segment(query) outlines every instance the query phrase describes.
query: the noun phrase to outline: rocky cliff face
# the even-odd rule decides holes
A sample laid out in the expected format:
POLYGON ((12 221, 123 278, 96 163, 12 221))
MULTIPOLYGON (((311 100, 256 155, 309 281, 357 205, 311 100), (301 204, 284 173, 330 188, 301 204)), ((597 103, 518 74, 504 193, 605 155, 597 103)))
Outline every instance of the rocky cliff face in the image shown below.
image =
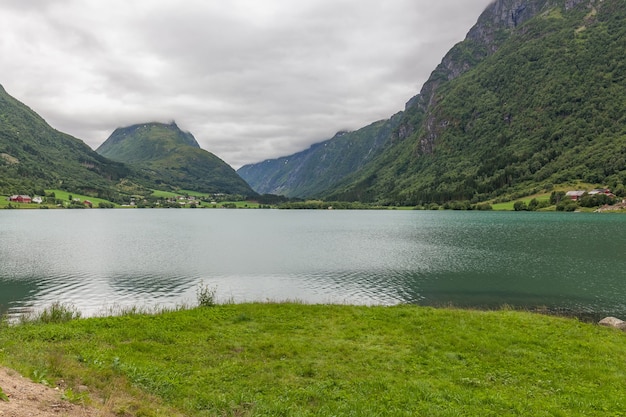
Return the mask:
MULTIPOLYGON (((489 56, 497 52, 500 46, 516 29, 535 16, 551 8, 556 7, 564 2, 555 0, 496 0, 488 6, 479 18, 476 25, 470 29, 464 42, 460 43, 453 47, 434 71, 417 96, 413 97, 406 105, 407 118, 401 124, 396 133, 400 140, 404 139, 415 134, 421 128, 416 154, 429 154, 433 152, 439 129, 445 128, 446 122, 437 120, 433 110, 438 104, 437 90, 441 84, 455 79, 468 71, 489 56), (423 123, 418 126, 411 123, 410 114, 424 113, 423 123)), ((563 7, 567 11, 582 3, 595 3, 596 0, 567 0, 563 7)))
MULTIPOLYGON (((479 18, 476 25, 470 29, 465 40, 452 48, 433 72, 418 94, 408 101, 403 113, 394 116, 393 122, 387 125, 394 127, 387 137, 378 136, 369 150, 370 145, 358 147, 347 145, 356 132, 352 132, 345 137, 336 137, 328 141, 296 154, 243 167, 238 172, 257 192, 280 194, 299 197, 314 195, 332 187, 348 175, 356 171, 370 161, 387 146, 398 144, 408 138, 418 136, 414 151, 416 155, 431 154, 434 150, 435 143, 441 129, 445 129, 447 121, 438 118, 435 111, 439 99, 437 92, 442 83, 446 83, 461 76, 489 56, 494 54, 515 28, 542 11, 550 0, 497 0, 488 6, 479 18)), ((579 2, 584 0, 569 0, 573 2, 579 2)))
POLYGON ((616 173, 626 172, 619 141, 613 139, 622 132, 623 110, 618 110, 623 87, 623 53, 626 36, 626 9, 623 0, 496 0, 488 6, 468 33, 466 39, 453 47, 433 72, 419 93, 407 103, 405 111, 395 117, 388 136, 376 136, 376 145, 357 149, 354 142, 345 141, 346 136, 334 138, 323 148, 317 148, 267 168, 246 172, 250 180, 269 179, 276 184, 287 184, 301 196, 319 196, 329 199, 409 205, 456 200, 478 201, 534 190, 534 185, 555 184, 581 179, 591 183, 622 184, 616 173), (347 165, 354 169, 342 178, 320 171, 330 167, 334 175, 347 165), (349 144, 337 152, 328 152, 340 143, 349 144), (379 152, 373 159, 364 160, 373 148, 379 152), (329 158, 333 154, 342 156, 335 159, 329 158))
POLYGON ((485 29, 491 27, 513 29, 522 24, 533 17, 543 9, 551 1, 547 0, 532 1, 524 0, 497 0, 490 5, 480 17, 477 24, 469 31, 468 38, 478 39, 480 38, 488 40, 488 37, 480 36, 480 34, 489 33, 485 29))

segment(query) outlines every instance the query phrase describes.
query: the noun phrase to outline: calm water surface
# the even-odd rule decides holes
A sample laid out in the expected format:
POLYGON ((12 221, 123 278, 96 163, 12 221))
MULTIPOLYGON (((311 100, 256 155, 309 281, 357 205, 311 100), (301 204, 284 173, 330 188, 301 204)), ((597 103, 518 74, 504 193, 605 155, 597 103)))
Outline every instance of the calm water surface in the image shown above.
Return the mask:
POLYGON ((40 308, 56 301, 71 302, 86 315, 101 314, 113 306, 171 306, 196 302, 196 290, 201 283, 216 288, 218 301, 298 300, 315 303, 387 304, 408 303, 427 305, 451 304, 469 307, 497 307, 505 304, 533 308, 539 306, 596 314, 626 315, 626 216, 605 214, 391 211, 173 210, 145 210, 25 210, 0 212, 0 308, 13 313, 26 308, 40 308))

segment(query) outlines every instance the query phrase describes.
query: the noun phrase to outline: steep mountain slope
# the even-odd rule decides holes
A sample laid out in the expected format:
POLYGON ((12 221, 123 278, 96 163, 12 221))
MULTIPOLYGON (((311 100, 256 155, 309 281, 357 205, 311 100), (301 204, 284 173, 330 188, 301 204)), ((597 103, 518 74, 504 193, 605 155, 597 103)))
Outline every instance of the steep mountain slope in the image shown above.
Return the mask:
POLYGON ((201 149, 191 133, 181 131, 176 124, 147 123, 116 129, 111 135, 95 152, 113 160, 126 163, 139 170, 147 180, 156 182, 157 186, 164 187, 172 186, 176 188, 212 193, 240 194, 246 196, 255 194, 248 184, 226 163, 211 153, 201 149))
POLYGON ((626 3, 618 0, 521 1, 499 0, 488 8, 463 42, 453 48, 425 85, 420 95, 411 100, 398 130, 396 144, 371 165, 328 194, 329 198, 365 200, 399 204, 416 204, 434 201, 465 200, 479 201, 505 194, 523 194, 538 188, 577 180, 606 185, 620 191, 626 178, 626 119, 621 110, 626 102, 626 68, 622 54, 626 47, 626 3))
MULTIPOLYGON (((500 196, 522 195, 543 188, 578 180, 608 186, 623 194, 626 180, 626 119, 622 110, 626 102, 626 65, 622 56, 626 46, 626 2, 621 0, 496 0, 486 9, 465 39, 450 50, 417 95, 409 101, 390 135, 381 141, 378 155, 337 181, 327 183, 327 189, 321 193, 325 198, 407 205, 455 200, 481 201, 500 196)), ((297 183, 298 170, 283 171, 281 177, 297 183)))
POLYGON ((118 181, 132 175, 132 171, 122 164, 109 160, 95 152, 80 140, 58 131, 49 126, 44 120, 28 107, 12 97, 0 85, 0 194, 28 194, 41 193, 44 188, 61 188, 71 191, 104 196, 112 193, 118 181))
POLYGON ((339 132, 332 139, 313 145, 308 149, 290 156, 266 161, 241 167, 237 172, 256 192, 298 197, 315 196, 332 186, 336 184, 348 175, 360 169, 382 152, 389 136, 400 120, 399 115, 388 120, 380 121, 353 132, 339 132))

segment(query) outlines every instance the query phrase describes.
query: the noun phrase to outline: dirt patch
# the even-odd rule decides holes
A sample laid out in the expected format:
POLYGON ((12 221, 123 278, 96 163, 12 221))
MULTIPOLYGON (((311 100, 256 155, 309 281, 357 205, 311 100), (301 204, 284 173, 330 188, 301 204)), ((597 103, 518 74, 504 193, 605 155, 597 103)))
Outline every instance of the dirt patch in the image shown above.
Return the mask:
POLYGON ((0 386, 9 399, 8 403, 0 399, 0 417, 104 417, 113 415, 100 410, 70 403, 62 398, 63 394, 62 390, 35 383, 28 379, 21 376, 15 371, 0 367, 0 386))
POLYGON ((626 208, 626 201, 621 201, 623 202, 612 205, 605 205, 597 209, 596 212, 617 211, 625 210, 626 208))

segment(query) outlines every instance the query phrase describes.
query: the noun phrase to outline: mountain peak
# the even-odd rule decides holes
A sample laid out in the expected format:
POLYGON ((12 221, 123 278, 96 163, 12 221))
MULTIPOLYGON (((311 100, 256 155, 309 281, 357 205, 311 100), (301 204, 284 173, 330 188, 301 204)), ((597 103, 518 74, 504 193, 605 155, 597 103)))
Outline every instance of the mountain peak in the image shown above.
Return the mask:
POLYGON ((96 151, 100 154, 110 159, 128 164, 152 175, 157 175, 163 182, 179 188, 204 192, 250 195, 255 194, 250 188, 236 173, 230 166, 213 154, 201 148, 191 133, 182 131, 174 121, 167 123, 149 122, 116 129, 111 135, 96 151))
POLYGON ((174 122, 168 124, 156 122, 148 122, 125 127, 117 128, 106 141, 97 148, 96 152, 110 159, 127 163, 135 163, 150 160, 176 151, 183 147, 201 148, 191 133, 182 131, 174 122))

